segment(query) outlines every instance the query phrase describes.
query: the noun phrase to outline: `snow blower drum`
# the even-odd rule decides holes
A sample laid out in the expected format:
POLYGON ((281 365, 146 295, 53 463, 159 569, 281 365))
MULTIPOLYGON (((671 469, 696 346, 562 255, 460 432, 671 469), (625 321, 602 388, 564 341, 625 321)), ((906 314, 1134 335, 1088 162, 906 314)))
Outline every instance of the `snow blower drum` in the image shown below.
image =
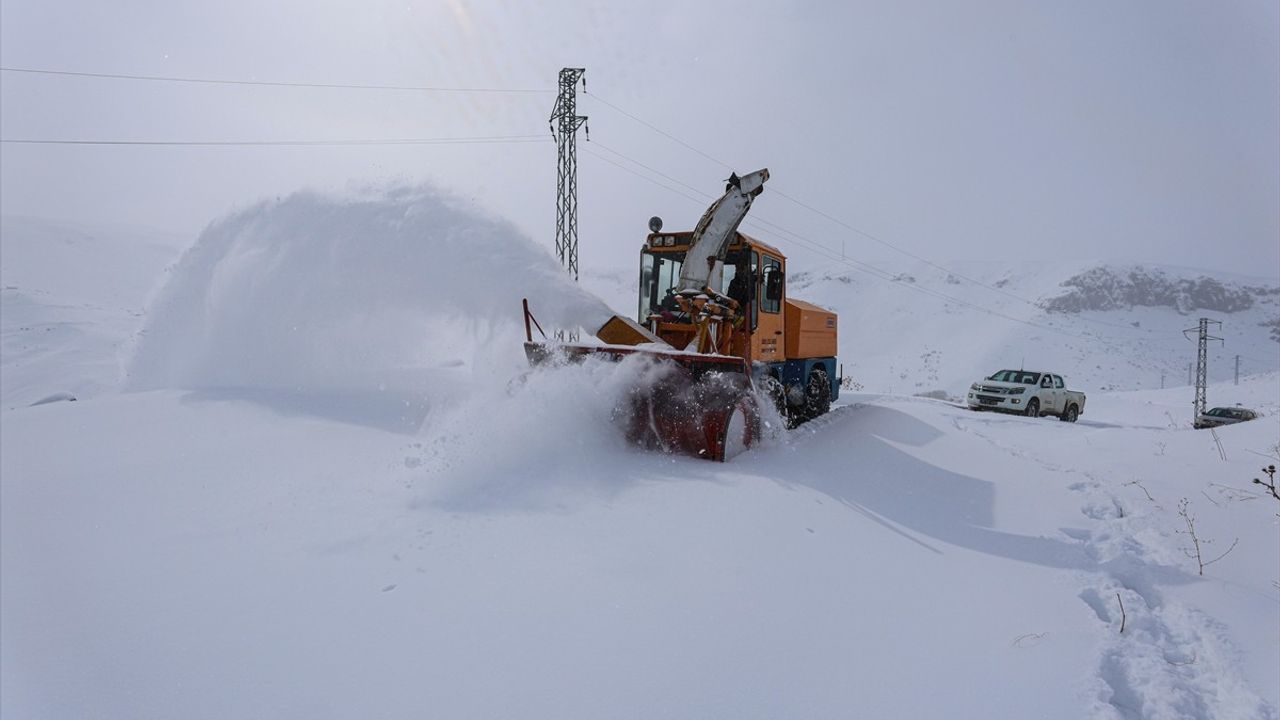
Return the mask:
POLYGON ((722 462, 754 445, 762 433, 759 409, 746 360, 738 357, 669 351, 643 346, 540 342, 532 341, 531 326, 538 326, 525 302, 526 333, 525 352, 532 366, 560 362, 575 362, 591 357, 615 361, 634 356, 646 362, 635 384, 615 409, 613 416, 629 441, 643 448, 686 454, 722 462))
POLYGON ((669 452, 679 452, 718 461, 727 460, 754 444, 760 433, 759 413, 748 375, 740 369, 726 369, 693 357, 682 361, 668 357, 653 359, 653 367, 641 383, 632 389, 626 400, 615 412, 615 418, 623 428, 629 441, 641 447, 669 452))

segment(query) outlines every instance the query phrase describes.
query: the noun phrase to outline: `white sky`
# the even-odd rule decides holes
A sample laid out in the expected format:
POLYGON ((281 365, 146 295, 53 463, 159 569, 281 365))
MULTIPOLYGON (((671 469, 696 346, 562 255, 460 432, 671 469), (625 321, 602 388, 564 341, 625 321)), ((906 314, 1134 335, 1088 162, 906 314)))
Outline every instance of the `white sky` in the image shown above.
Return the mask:
MULTIPOLYGON (((296 190, 427 179, 507 218, 550 248, 554 236, 555 154, 547 123, 560 67, 586 66, 588 91, 743 172, 768 166, 773 176, 752 214, 814 241, 872 262, 904 258, 779 196, 778 190, 876 237, 935 261, 1055 258, 1156 262, 1280 277, 1280 13, 1275 2, 832 2, 315 2, 77 2, 6 0, 0 6, 0 62, 4 67, 284 82, 546 89, 535 94, 453 93, 201 85, 0 73, 0 136, 6 139, 307 140, 542 135, 547 142, 499 145, 193 148, 0 145, 2 211, 92 223, 128 223, 194 234, 229 209, 296 190)), ((649 216, 661 215, 671 229, 692 227, 704 206, 607 163, 616 151, 708 194, 717 193, 728 170, 585 94, 579 112, 590 116, 591 143, 580 141, 580 240, 582 266, 631 268, 649 216)), ((785 250, 805 270, 825 263, 796 240, 747 229, 785 250)))

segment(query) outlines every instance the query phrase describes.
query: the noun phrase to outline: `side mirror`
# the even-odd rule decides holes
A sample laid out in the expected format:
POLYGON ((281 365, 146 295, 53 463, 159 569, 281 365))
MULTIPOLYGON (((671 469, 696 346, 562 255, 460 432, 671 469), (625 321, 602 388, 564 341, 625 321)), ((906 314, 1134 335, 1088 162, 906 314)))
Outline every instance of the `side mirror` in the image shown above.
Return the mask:
POLYGON ((781 300, 783 293, 783 272, 779 269, 774 269, 766 272, 765 279, 765 298, 770 301, 777 301, 781 300))

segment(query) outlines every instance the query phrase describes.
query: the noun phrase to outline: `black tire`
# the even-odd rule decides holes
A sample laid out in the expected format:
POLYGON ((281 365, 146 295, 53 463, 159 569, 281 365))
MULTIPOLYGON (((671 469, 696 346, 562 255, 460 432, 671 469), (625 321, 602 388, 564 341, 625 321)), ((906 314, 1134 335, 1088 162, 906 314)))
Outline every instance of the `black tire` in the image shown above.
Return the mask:
POLYGON ((774 376, 769 375, 762 378, 759 388, 763 395, 771 401, 779 416, 786 418, 788 414, 787 409, 785 389, 780 381, 774 376))
POLYGON ((1076 422, 1079 413, 1078 408, 1075 404, 1068 405, 1068 407, 1060 417, 1060 420, 1067 422, 1076 422))
POLYGON ((1029 417, 1039 417, 1040 415, 1039 411, 1040 405, 1037 398, 1032 398, 1028 403, 1025 410, 1025 415, 1029 417))
POLYGON ((805 391, 805 403, 803 411, 805 419, 811 419, 822 415, 829 411, 831 402, 831 390, 829 378, 824 368, 818 367, 811 372, 805 391))

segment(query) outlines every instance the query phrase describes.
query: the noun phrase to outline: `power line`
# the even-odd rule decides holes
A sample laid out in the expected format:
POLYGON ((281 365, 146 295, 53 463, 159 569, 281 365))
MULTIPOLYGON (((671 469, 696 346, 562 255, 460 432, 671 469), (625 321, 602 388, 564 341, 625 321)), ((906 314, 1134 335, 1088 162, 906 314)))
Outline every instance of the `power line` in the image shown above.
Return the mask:
POLYGON ((548 94, 555 91, 542 89, 426 86, 375 84, 318 83, 245 80, 103 73, 81 72, 28 68, 0 67, 0 71, 27 74, 139 81, 170 82, 196 84, 310 88, 432 92, 534 94, 548 94))
MULTIPOLYGON (((893 274, 869 264, 845 257, 834 249, 754 214, 744 220, 750 226, 758 227, 765 231, 789 237, 832 261, 841 263, 857 271, 904 288, 930 296, 941 301, 969 308, 996 317, 1045 331, 1080 340, 1095 341, 1114 346, 1150 342, 1155 339, 1124 338, 1074 333, 1061 328, 1016 317, 930 288, 902 282, 893 274)), ((687 192, 640 173, 623 164, 584 147, 584 152, 626 172, 665 189, 696 204, 704 204, 714 198, 697 188, 593 140, 592 146, 606 151, 623 160, 688 190, 687 192)), ((1245 359, 1258 360, 1242 355, 1245 359)), ((1128 326, 1115 325, 1124 329, 1128 326)), ((1089 319, 1077 316, 1081 320, 1089 319)))
MULTIPOLYGON (((896 283, 896 286, 922 293, 943 301, 970 308, 997 317, 1046 331, 1082 340, 1095 340, 1109 344, 1114 344, 1110 339, 1099 336, 1090 337, 1069 332, 1061 329, 1008 315, 937 291, 912 284, 896 283)), ((797 241, 831 260, 845 264, 855 270, 889 282, 896 281, 892 274, 864 263, 837 255, 835 250, 761 218, 756 216, 747 219, 748 224, 767 225, 797 241)), ((699 200, 660 182, 639 173, 597 153, 583 149, 589 154, 694 202, 705 202, 705 199, 699 200)), ((615 154, 642 167, 649 167, 609 149, 615 154)), ((691 187, 662 173, 651 171, 686 187, 691 187)))
MULTIPOLYGON (((590 147, 583 147, 583 152, 600 160, 667 190, 696 204, 705 203, 704 199, 692 196, 644 175, 640 174, 620 163, 595 152, 590 147)), ((592 145, 598 145, 599 143, 593 142, 592 145)))
POLYGON ((703 198, 711 199, 711 196, 699 189, 689 184, 679 180, 652 167, 612 149, 598 141, 594 141, 592 145, 604 150, 667 180, 688 189, 699 196, 698 202, 704 202, 703 198))
MULTIPOLYGON (((846 229, 892 250, 942 271, 956 278, 987 289, 1039 309, 1044 309, 1039 303, 998 287, 967 276, 869 233, 781 191, 775 188, 770 192, 804 209, 814 213, 846 229)), ((730 170, 736 170, 733 166, 705 152, 594 93, 588 93, 593 99, 706 159, 730 170)), ((1156 334, 1152 330, 1127 326, 1098 319, 1079 316, 1081 320, 1104 326, 1131 331, 1136 330, 1148 334, 1156 334)))
POLYGON ((299 146, 341 146, 493 144, 545 143, 550 141, 545 135, 517 135, 509 136, 454 137, 450 138, 357 139, 347 140, 282 140, 260 141, 161 141, 139 140, 89 140, 67 139, 0 139, 0 143, 39 145, 122 146, 214 147, 299 146))
POLYGON ((606 100, 595 93, 588 93, 584 90, 585 94, 604 105, 682 146, 701 156, 730 170, 735 170, 733 166, 706 153, 637 116, 606 100))

